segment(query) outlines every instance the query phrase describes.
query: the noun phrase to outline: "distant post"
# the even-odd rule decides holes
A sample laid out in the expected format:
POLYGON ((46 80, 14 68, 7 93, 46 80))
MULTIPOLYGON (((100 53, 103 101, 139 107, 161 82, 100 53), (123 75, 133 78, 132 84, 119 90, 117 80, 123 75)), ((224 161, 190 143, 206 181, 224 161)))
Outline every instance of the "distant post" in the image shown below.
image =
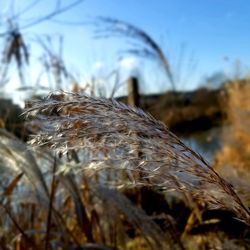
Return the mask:
POLYGON ((136 106, 139 107, 140 103, 139 87, 138 80, 136 77, 132 77, 128 79, 128 105, 132 106, 136 106))

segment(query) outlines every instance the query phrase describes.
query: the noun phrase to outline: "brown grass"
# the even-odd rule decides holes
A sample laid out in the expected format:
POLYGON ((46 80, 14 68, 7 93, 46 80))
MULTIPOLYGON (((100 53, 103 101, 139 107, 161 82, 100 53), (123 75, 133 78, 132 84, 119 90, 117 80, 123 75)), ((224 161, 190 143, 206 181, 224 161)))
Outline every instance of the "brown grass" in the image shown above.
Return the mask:
POLYGON ((224 142, 224 145, 221 151, 215 156, 215 167, 230 180, 232 181, 239 191, 243 193, 249 206, 250 204, 249 190, 250 188, 249 184, 250 176, 250 134, 249 130, 250 126, 250 79, 242 80, 235 81, 227 85, 225 95, 224 107, 227 114, 227 121, 230 125, 226 127, 222 138, 224 142))

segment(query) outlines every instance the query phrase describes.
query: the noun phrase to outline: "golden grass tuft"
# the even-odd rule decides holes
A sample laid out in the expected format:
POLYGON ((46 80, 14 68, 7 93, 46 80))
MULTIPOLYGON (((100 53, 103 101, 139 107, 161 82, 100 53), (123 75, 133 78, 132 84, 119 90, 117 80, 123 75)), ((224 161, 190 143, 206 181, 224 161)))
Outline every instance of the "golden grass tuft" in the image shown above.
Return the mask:
POLYGON ((245 80, 236 80, 228 84, 225 89, 225 93, 224 108, 227 115, 227 119, 226 123, 230 125, 225 127, 222 137, 224 144, 223 148, 219 151, 215 157, 215 168, 236 186, 239 192, 243 193, 248 205, 250 205, 250 198, 249 194, 250 184, 249 185, 250 177, 250 78, 245 80))

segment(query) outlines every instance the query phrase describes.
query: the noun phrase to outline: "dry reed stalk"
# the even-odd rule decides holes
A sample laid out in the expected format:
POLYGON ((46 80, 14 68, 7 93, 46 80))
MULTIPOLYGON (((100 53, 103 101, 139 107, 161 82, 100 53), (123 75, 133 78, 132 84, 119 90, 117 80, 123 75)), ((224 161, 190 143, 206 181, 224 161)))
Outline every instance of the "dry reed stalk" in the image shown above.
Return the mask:
POLYGON ((56 180, 55 175, 57 167, 56 157, 55 157, 52 174, 53 174, 52 176, 51 187, 51 191, 49 197, 49 203, 47 219, 46 227, 45 244, 45 250, 48 250, 50 246, 50 234, 52 219, 53 204, 56 191, 56 180))
POLYGON ((161 48, 157 43, 148 33, 141 29, 129 23, 116 19, 105 17, 99 17, 97 24, 104 27, 96 31, 98 37, 102 38, 114 36, 130 38, 141 45, 134 48, 124 51, 133 55, 144 58, 152 59, 159 63, 159 64, 163 69, 170 83, 173 90, 177 89, 176 88, 173 73, 169 63, 168 59, 161 48))
POLYGON ((80 165, 82 170, 97 171, 108 168, 119 170, 128 171, 134 180, 136 185, 147 185, 166 190, 176 190, 184 192, 212 209, 225 209, 233 212, 246 223, 250 223, 250 213, 233 189, 231 185, 218 175, 204 159, 181 142, 165 125, 139 109, 129 107, 113 100, 89 97, 84 95, 64 93, 50 95, 46 99, 31 102, 31 108, 27 109, 26 114, 35 118, 40 126, 40 132, 31 140, 31 144, 40 146, 47 145, 61 153, 65 153, 72 149, 82 151, 84 165, 80 165), (137 149, 140 145, 141 157, 138 158, 137 149), (138 180, 138 172, 140 172, 138 180))

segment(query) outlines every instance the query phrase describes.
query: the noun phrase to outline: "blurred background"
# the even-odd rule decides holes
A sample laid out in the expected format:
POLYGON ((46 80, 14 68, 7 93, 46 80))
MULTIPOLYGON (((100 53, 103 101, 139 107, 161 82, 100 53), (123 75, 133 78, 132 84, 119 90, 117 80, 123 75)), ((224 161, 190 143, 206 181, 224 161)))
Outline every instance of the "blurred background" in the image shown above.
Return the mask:
MULTIPOLYGON (((139 107, 163 122, 189 146, 204 157, 215 169, 234 185, 243 196, 246 203, 250 206, 250 171, 250 52, 249 48, 250 40, 250 2, 246 0, 222 0, 198 1, 130 0, 125 1, 111 0, 24 0, 12 0, 8 1, 0 1, 0 127, 25 143, 30 134, 30 130, 25 123, 22 114, 27 101, 45 96, 56 90, 84 93, 97 97, 115 98, 130 105, 139 107)), ((130 249, 148 249, 136 247, 130 249)))

